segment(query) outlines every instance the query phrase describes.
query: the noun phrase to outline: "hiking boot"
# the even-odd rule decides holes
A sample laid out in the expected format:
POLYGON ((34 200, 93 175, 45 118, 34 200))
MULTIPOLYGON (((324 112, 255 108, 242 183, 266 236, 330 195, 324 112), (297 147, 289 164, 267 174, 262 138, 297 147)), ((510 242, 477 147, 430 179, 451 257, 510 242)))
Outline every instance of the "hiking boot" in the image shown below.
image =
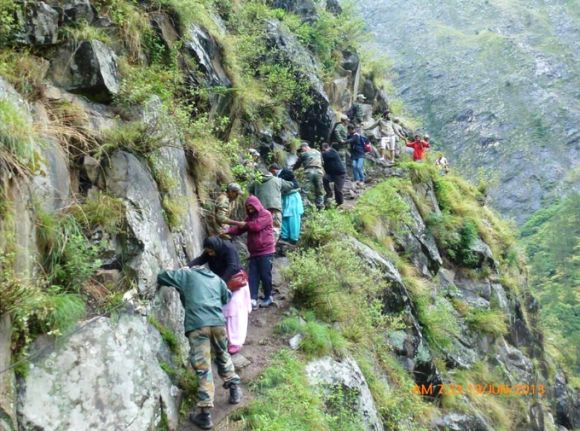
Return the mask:
POLYGON ((273 300, 274 299, 270 296, 271 297, 266 298, 261 301, 260 306, 262 308, 266 308, 270 306, 274 303, 273 300))
POLYGON ((230 404, 238 404, 241 402, 242 394, 241 388, 239 384, 230 384, 229 389, 230 392, 229 401, 230 404))
POLYGON ((256 299, 252 299, 251 302, 252 309, 254 310, 258 309, 258 304, 256 299))
POLYGON ((190 421, 196 425, 200 428, 206 430, 212 429, 213 428, 213 424, 211 418, 211 416, 209 412, 201 412, 196 415, 193 413, 190 414, 190 421))

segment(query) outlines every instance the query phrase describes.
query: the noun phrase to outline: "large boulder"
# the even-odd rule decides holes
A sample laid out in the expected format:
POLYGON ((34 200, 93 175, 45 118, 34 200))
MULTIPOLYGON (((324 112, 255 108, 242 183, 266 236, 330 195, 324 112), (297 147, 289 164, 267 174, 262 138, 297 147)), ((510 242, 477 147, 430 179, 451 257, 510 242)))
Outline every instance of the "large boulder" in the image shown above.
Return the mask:
POLYGON ((52 45, 58 42, 58 35, 59 13, 58 11, 43 1, 37 2, 28 2, 23 9, 24 15, 21 19, 24 23, 22 31, 16 36, 16 40, 21 44, 37 46, 52 45))
POLYGON ((429 277, 437 273, 443 262, 434 238, 427 228, 415 204, 412 199, 405 197, 405 200, 409 206, 410 222, 406 224, 406 229, 399 233, 394 234, 397 243, 405 252, 409 254, 411 261, 424 276, 429 277))
POLYGON ((94 8, 91 4, 89 0, 67 0, 63 2, 62 9, 64 19, 65 23, 76 23, 85 22, 89 24, 93 22, 97 14, 94 8))
POLYGON ((50 75, 55 84, 70 92, 82 94, 92 100, 99 102, 110 102, 113 96, 119 93, 120 85, 120 77, 117 62, 117 57, 113 50, 103 43, 97 40, 85 40, 74 46, 66 46, 61 48, 51 63, 50 75))
POLYGON ((323 393, 328 394, 338 387, 345 393, 347 393, 346 399, 354 400, 353 411, 357 413, 363 424, 363 430, 368 431, 382 431, 384 428, 374 402, 372 395, 365 379, 358 365, 355 360, 349 357, 339 361, 329 357, 326 357, 310 362, 306 367, 307 376, 310 384, 322 387, 323 393))
POLYGON ((9 313, 5 313, 0 316, 0 371, 2 371, 0 374, 0 430, 13 431, 16 427, 16 385, 14 373, 9 368, 12 363, 11 347, 12 329, 9 313))
POLYGON ((163 268, 175 268, 178 264, 172 235, 164 219, 164 214, 157 185, 149 170, 135 155, 122 151, 117 151, 111 155, 101 178, 101 186, 115 196, 122 198, 126 205, 126 217, 129 230, 129 234, 124 247, 127 261, 126 266, 132 270, 137 282, 137 287, 142 297, 151 298, 155 294, 157 284, 156 280, 158 272, 163 268))
MULTIPOLYGON (((222 88, 231 88, 232 84, 223 67, 222 49, 214 38, 206 31, 197 25, 193 23, 189 28, 185 40, 184 45, 185 51, 195 60, 195 67, 189 71, 189 79, 190 85, 206 90, 211 87, 222 88)), ((232 97, 231 92, 217 91, 212 92, 210 89, 208 96, 211 113, 220 116, 229 114, 232 97)))
POLYGON ((555 376, 552 390, 555 403, 556 423, 565 427, 568 429, 578 429, 580 426, 580 398, 578 392, 569 387, 565 375, 559 373, 555 376))
POLYGON ((80 430, 107 431, 117 429, 139 431, 155 429, 165 415, 170 429, 176 429, 178 422, 177 388, 173 386, 168 376, 160 367, 158 358, 168 360, 168 353, 158 332, 149 326, 144 318, 124 315, 115 323, 106 317, 99 317, 85 323, 64 342, 36 346, 32 349, 30 372, 21 384, 18 405, 20 431, 80 430))
POLYGON ((300 137, 305 140, 316 143, 328 140, 336 119, 335 114, 331 108, 329 98, 319 77, 319 66, 312 55, 297 39, 294 35, 284 28, 280 22, 272 20, 266 23, 266 35, 271 57, 273 61, 288 65, 295 71, 297 78, 305 81, 308 85, 308 91, 313 103, 304 111, 298 107, 292 110, 291 115, 300 125, 300 137))

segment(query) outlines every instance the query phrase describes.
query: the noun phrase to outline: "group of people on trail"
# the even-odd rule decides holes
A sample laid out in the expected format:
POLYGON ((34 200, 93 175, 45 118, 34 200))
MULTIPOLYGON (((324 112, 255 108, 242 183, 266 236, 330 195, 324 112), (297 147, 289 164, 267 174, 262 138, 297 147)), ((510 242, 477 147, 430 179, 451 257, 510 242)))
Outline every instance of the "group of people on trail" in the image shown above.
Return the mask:
MULTIPOLYGON (((422 161, 429 146, 429 136, 416 135, 408 143, 407 132, 401 123, 386 110, 378 120, 364 126, 363 97, 359 97, 347 115, 342 114, 333 134, 332 143, 324 142, 320 151, 303 142, 298 150, 297 160, 292 167, 283 168, 275 162, 266 169, 259 170, 261 155, 255 150, 249 153, 251 158, 248 162, 255 174, 247 189, 248 196, 242 204, 243 189, 238 183, 230 183, 216 199, 208 223, 208 237, 204 240, 202 253, 190 261, 185 268, 163 271, 158 276, 158 284, 173 287, 178 291, 185 310, 184 329, 190 344, 190 360, 199 380, 197 412, 190 415, 190 420, 204 430, 213 428, 211 413, 214 396, 214 384, 212 372, 212 352, 215 358, 218 373, 224 382, 224 388, 229 390, 229 402, 236 405, 241 399, 240 378, 236 373, 231 356, 240 352, 246 340, 249 315, 253 310, 274 305, 272 277, 273 263, 278 244, 295 245, 300 237, 302 217, 305 211, 302 190, 294 172, 304 170, 304 188, 311 193, 310 200, 318 211, 331 205, 332 197, 339 208, 344 202, 344 187, 347 176, 347 156, 352 161, 353 187, 362 187, 365 181, 364 160, 372 148, 363 131, 378 129, 378 151, 380 160, 392 165, 399 151, 397 143, 403 140, 413 151, 413 161, 422 161), (235 238, 245 234, 249 255, 246 272, 239 256, 240 243, 235 238), (263 293, 260 298, 260 285, 263 293)), ((436 162, 442 176, 449 172, 447 159, 441 154, 436 162)))

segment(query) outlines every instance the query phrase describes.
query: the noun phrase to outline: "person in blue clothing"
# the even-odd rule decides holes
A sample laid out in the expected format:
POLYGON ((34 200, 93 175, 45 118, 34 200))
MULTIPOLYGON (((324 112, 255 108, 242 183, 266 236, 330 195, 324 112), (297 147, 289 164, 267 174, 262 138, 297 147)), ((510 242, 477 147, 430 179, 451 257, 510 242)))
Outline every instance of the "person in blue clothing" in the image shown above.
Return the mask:
POLYGON ((275 176, 292 183, 292 189, 282 193, 282 220, 280 240, 287 242, 291 244, 295 244, 299 241, 301 226, 301 218, 304 212, 303 202, 300 193, 300 188, 293 172, 288 169, 282 169, 278 164, 274 163, 269 167, 269 171, 275 176))
POLYGON ((364 185, 365 176, 364 171, 364 164, 365 156, 364 143, 358 133, 356 133, 355 126, 351 124, 348 127, 348 134, 347 143, 351 154, 353 173, 353 177, 355 185, 362 186, 364 185))

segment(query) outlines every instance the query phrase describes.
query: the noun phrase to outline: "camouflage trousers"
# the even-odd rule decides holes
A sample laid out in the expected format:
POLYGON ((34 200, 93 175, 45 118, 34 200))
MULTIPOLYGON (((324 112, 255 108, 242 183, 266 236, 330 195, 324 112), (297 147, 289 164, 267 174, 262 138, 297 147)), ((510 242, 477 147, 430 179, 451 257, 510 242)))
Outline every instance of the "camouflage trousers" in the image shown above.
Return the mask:
POLYGON ((218 373, 224 381, 224 387, 228 388, 230 384, 240 384, 240 378, 236 373, 230 356, 227 349, 228 344, 225 326, 213 326, 200 328, 192 331, 187 334, 190 345, 190 360, 198 378, 199 383, 198 392, 198 401, 197 406, 201 408, 212 408, 213 404, 215 388, 213 379, 212 366, 212 350, 214 352, 218 373))

